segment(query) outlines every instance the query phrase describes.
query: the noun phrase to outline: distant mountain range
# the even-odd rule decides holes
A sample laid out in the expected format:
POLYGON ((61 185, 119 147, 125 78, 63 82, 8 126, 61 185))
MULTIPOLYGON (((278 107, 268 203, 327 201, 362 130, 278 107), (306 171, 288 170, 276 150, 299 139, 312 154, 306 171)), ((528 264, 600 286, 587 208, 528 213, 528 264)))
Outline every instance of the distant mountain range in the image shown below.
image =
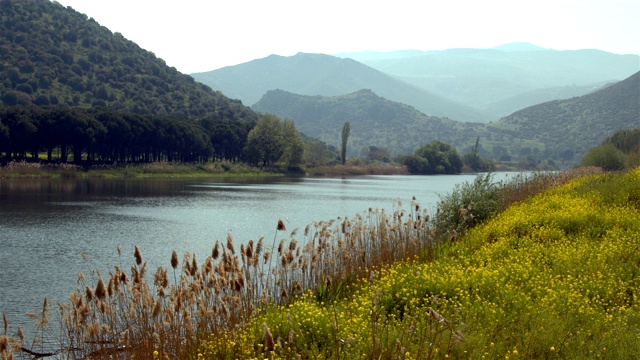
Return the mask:
POLYGON ((525 107, 548 101, 584 95, 606 84, 622 80, 640 69, 640 57, 636 55, 618 55, 595 50, 561 51, 546 49, 528 43, 513 43, 490 49, 453 49, 441 51, 419 51, 411 50, 380 53, 375 52, 341 53, 335 56, 303 53, 288 57, 274 55, 253 61, 208 72, 192 74, 194 78, 248 105, 255 104, 266 91, 278 89, 301 95, 337 96, 352 93, 362 89, 370 89, 384 98, 410 105, 430 116, 446 117, 463 122, 488 122, 497 120, 525 107))
POLYGON ((506 154, 514 160, 533 158, 551 159, 567 166, 576 162, 590 148, 597 145, 608 136, 618 130, 640 128, 640 71, 625 80, 586 95, 565 100, 557 100, 529 107, 502 119, 488 124, 464 123, 426 115, 409 106, 380 97, 370 90, 364 90, 341 96, 331 97, 298 95, 281 90, 270 91, 252 107, 255 111, 272 113, 294 121, 297 128, 309 135, 337 146, 340 140, 340 131, 344 122, 349 121, 351 125, 352 150, 354 154, 369 145, 388 148, 393 154, 406 154, 421 145, 437 139, 450 143, 462 151, 467 151, 479 137, 483 155, 498 159, 506 154))
POLYGON ((440 51, 405 51, 385 53, 375 57, 375 53, 343 53, 336 56, 351 58, 411 84, 452 100, 492 114, 494 120, 527 106, 539 103, 540 94, 549 94, 542 100, 547 101, 561 99, 566 95, 575 96, 583 95, 604 84, 623 80, 640 69, 640 55, 619 55, 597 50, 578 50, 562 51, 546 49, 527 43, 513 43, 490 49, 451 49, 440 51), (567 93, 558 93, 557 88, 566 89, 567 93), (519 99, 510 105, 509 99, 519 99), (522 102, 531 94, 530 100, 522 102))
POLYGON ((356 61, 323 54, 300 53, 289 57, 274 55, 234 66, 227 67, 209 72, 190 74, 197 80, 229 96, 240 100, 247 105, 255 104, 267 91, 279 89, 302 95, 340 96, 364 89, 369 89, 388 99, 411 105, 428 115, 447 117, 458 120, 482 121, 487 119, 488 115, 476 110, 461 103, 457 103, 410 84, 406 83, 356 61))

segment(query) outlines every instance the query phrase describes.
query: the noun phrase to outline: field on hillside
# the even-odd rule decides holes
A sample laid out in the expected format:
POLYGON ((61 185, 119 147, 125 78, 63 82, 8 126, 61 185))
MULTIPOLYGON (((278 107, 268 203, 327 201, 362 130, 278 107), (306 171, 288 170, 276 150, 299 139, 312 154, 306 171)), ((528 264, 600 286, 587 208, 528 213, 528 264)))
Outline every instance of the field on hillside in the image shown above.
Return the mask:
POLYGON ((207 358, 261 358, 422 359, 463 358, 467 359, 528 358, 582 359, 587 358, 628 359, 640 357, 640 305, 638 301, 640 282, 640 168, 626 174, 607 174, 580 178, 515 205, 454 243, 442 247, 437 260, 431 262, 407 261, 371 271, 369 278, 362 281, 346 299, 326 299, 318 301, 317 295, 309 292, 289 305, 266 308, 244 329, 209 338, 197 356, 207 358))

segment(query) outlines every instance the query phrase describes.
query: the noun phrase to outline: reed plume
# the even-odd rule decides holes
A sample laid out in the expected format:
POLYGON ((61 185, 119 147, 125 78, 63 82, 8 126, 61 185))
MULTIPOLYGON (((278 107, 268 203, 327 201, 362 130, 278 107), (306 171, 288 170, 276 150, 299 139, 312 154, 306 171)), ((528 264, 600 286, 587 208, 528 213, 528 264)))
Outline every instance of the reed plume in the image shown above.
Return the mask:
POLYGON ((134 256, 136 260, 136 264, 139 265, 143 264, 142 263, 142 256, 139 247, 136 245, 135 244, 134 256))

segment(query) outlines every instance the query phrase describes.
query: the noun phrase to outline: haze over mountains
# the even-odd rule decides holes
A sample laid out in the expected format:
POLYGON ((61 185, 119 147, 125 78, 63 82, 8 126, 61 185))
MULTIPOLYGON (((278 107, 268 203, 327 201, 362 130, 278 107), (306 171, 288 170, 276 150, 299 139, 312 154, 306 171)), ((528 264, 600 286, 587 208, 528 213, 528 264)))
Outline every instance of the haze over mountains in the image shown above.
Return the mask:
POLYGON ((302 95, 311 95, 334 96, 343 95, 363 89, 369 89, 386 98, 411 105, 423 112, 435 116, 450 117, 456 119, 473 119, 478 121, 488 117, 481 112, 397 79, 356 61, 323 54, 299 53, 293 56, 287 57, 276 55, 209 72, 192 74, 195 79, 225 93, 229 97, 239 99, 246 105, 253 105, 269 90, 280 89, 302 95))
POLYGON ((412 84, 453 100, 481 110, 492 112, 495 120, 521 108, 541 102, 539 97, 532 97, 530 102, 520 103, 505 109, 506 113, 496 112, 505 102, 514 97, 523 98, 529 94, 542 93, 550 94, 542 101, 547 101, 584 94, 607 83, 622 80, 640 69, 640 58, 636 55, 619 55, 596 50, 559 51, 541 48, 531 44, 515 43, 491 49, 452 49, 441 51, 414 52, 409 55, 388 53, 393 58, 381 59, 368 54, 362 57, 357 54, 342 54, 412 84), (557 91, 564 88, 564 93, 557 91))
POLYGON ((343 53, 332 56, 320 54, 299 54, 289 57, 273 56, 208 72, 193 74, 194 78, 248 105, 256 103, 263 94, 270 90, 279 89, 302 95, 338 96, 369 88, 380 96, 412 106, 428 115, 445 117, 464 122, 486 122, 493 121, 525 107, 547 101, 580 96, 595 90, 606 84, 622 80, 640 69, 640 57, 636 55, 618 55, 595 50, 561 51, 545 49, 527 43, 516 43, 490 49, 453 49, 441 51, 411 51, 343 53))

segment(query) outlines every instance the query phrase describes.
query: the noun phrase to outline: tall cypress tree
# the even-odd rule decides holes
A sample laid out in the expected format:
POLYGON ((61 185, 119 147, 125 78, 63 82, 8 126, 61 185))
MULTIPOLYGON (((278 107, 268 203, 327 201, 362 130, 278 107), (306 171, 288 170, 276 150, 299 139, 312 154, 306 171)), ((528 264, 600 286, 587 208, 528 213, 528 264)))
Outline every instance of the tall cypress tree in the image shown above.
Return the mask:
POLYGON ((345 166, 346 160, 347 144, 348 138, 350 134, 350 124, 349 122, 345 122, 345 123, 342 130, 341 143, 341 164, 345 166))

